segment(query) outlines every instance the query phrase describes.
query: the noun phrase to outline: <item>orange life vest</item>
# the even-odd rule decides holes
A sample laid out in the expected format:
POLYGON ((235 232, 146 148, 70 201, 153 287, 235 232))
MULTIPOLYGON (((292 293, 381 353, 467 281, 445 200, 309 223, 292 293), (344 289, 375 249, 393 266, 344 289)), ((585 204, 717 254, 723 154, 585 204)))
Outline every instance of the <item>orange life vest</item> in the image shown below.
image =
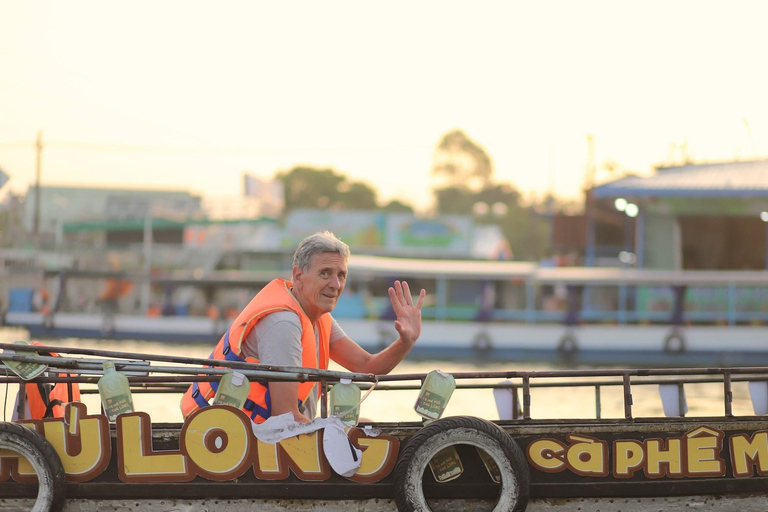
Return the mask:
MULTIPOLYGON (((25 400, 25 410, 23 415, 25 419, 40 419, 54 417, 64 417, 64 405, 69 402, 80 401, 79 384, 62 382, 53 385, 33 382, 24 384, 25 400)), ((57 373, 58 377, 72 377, 76 375, 67 373, 57 373)), ((59 357, 57 353, 43 353, 39 355, 59 357)), ((44 345, 37 341, 32 341, 30 345, 44 345)))
POLYGON ((103 300, 118 299, 128 294, 133 287, 133 283, 124 279, 110 278, 107 281, 103 290, 99 296, 99 300, 103 300))
MULTIPOLYGON (((329 344, 332 321, 329 314, 322 315, 317 323, 319 342, 319 358, 313 325, 289 290, 292 286, 292 282, 281 279, 275 279, 265 286, 237 316, 228 330, 222 337, 209 357, 210 359, 259 363, 258 359, 243 356, 242 350, 243 342, 261 318, 270 313, 281 311, 293 311, 300 317, 302 328, 302 367, 327 369, 329 360, 329 344)), ((252 381, 250 383, 250 391, 243 409, 255 423, 261 423, 271 416, 271 398, 267 381, 252 381)), ((181 410, 185 418, 194 411, 209 405, 209 400, 213 398, 218 388, 218 382, 197 382, 192 384, 183 397, 181 403, 181 410)), ((308 382, 299 383, 298 398, 299 404, 303 403, 309 396, 315 386, 315 382, 308 382)))

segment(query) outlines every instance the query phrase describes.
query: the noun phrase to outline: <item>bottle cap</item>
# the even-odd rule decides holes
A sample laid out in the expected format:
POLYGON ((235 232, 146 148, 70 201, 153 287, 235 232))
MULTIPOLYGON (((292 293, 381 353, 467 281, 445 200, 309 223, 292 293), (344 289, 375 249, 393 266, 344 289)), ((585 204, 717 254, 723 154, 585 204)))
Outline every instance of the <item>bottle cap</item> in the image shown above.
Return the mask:
POLYGON ((114 369, 115 367, 114 361, 108 360, 110 361, 105 361, 103 364, 103 369, 105 370, 110 369, 114 369))
POLYGON ((341 378, 340 381, 341 384, 351 384, 352 382, 352 380, 348 378, 341 378))
POLYGON ((242 386, 245 378, 244 374, 243 374, 239 372, 233 372, 232 374, 231 383, 236 386, 242 386))

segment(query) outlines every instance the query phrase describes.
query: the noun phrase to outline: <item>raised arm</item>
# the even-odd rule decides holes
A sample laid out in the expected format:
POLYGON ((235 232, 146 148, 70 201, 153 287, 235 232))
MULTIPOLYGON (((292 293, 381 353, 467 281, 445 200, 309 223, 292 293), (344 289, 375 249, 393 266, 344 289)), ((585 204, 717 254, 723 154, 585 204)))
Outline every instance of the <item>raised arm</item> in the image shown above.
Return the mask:
POLYGON ((331 344, 330 355, 333 360, 349 370, 355 372, 379 374, 389 373, 412 349, 421 332, 421 310, 426 294, 424 288, 420 292, 419 297, 415 305, 407 282, 395 281, 394 286, 389 288, 389 294, 396 317, 394 325, 400 337, 384 349, 376 354, 371 354, 349 338, 343 338, 331 344))

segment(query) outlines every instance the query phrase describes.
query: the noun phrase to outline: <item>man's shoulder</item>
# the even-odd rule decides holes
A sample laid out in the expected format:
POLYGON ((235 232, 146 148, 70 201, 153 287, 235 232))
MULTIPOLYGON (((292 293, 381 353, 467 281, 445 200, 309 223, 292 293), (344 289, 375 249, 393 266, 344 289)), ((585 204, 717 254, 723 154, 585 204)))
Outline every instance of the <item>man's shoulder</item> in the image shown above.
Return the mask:
POLYGON ((264 327, 269 327, 279 323, 285 323, 294 324, 301 327, 301 321, 298 314, 291 310, 282 310, 266 314, 262 317, 257 325, 264 327))

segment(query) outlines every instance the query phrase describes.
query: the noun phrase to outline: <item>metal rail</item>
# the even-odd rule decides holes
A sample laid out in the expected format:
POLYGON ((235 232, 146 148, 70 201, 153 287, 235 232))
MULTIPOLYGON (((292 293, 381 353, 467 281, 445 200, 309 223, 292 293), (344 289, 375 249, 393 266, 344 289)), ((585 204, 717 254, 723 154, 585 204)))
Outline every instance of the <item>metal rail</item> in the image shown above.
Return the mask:
MULTIPOLYGON (((679 411, 684 415, 682 390, 685 384, 722 383, 724 416, 733 417, 733 382, 768 381, 768 367, 744 367, 735 368, 617 369, 526 371, 459 372, 451 374, 458 382, 457 389, 512 389, 513 419, 531 420, 532 388, 562 388, 593 387, 595 392, 595 416, 600 420, 602 412, 601 392, 604 387, 622 387, 623 395, 624 418, 633 420, 633 386, 676 384, 679 388, 679 411), (479 379, 502 379, 507 382, 465 382, 479 379), (522 402, 517 394, 522 389, 522 402)), ((315 381, 321 384, 321 414, 326 417, 329 385, 345 377, 361 383, 361 389, 367 390, 373 387, 380 391, 415 390, 421 387, 427 374, 374 375, 325 370, 316 370, 241 363, 230 366, 228 361, 216 361, 216 365, 229 368, 202 366, 151 366, 148 361, 198 362, 211 363, 208 359, 172 357, 109 351, 35 346, 0 343, 0 348, 21 352, 41 352, 53 350, 59 353, 81 353, 98 356, 112 355, 134 359, 140 361, 115 361, 116 367, 128 372, 128 379, 134 390, 143 393, 172 393, 183 392, 191 382, 217 381, 234 367, 250 378, 263 381, 315 381), (369 384, 378 380, 382 384, 369 384)), ((102 371, 102 360, 79 358, 0 353, 0 360, 44 363, 50 365, 45 375, 26 382, 5 368, 5 377, 0 376, 0 384, 19 384, 27 382, 73 382, 91 384, 97 383, 102 371)), ((85 393, 97 392, 84 389, 85 393)))
MULTIPOLYGON (((40 345, 32 345, 9 343, 0 343, 0 349, 18 352, 40 352, 64 354, 75 354, 106 357, 112 359, 131 359, 144 362, 151 361, 203 366, 207 367, 212 363, 212 359, 159 355, 92 349, 70 348, 40 345)), ((221 360, 216 360, 216 367, 255 371, 291 373, 305 375, 304 380, 318 380, 322 377, 334 379, 349 378, 358 381, 375 382, 377 377, 372 374, 352 373, 296 367, 285 367, 244 362, 221 360)), ((67 358, 52 358, 45 356, 23 356, 0 353, 0 360, 12 360, 28 362, 43 362, 52 366, 69 368, 78 367, 66 364, 62 360, 73 360, 91 363, 95 360, 67 358), (24 357, 33 357, 46 358, 46 360, 24 359, 24 357)), ((152 367, 151 371, 161 372, 160 367, 152 367)), ((195 373, 208 373, 203 367, 195 373)), ((212 372, 219 375, 223 372, 212 372)))

